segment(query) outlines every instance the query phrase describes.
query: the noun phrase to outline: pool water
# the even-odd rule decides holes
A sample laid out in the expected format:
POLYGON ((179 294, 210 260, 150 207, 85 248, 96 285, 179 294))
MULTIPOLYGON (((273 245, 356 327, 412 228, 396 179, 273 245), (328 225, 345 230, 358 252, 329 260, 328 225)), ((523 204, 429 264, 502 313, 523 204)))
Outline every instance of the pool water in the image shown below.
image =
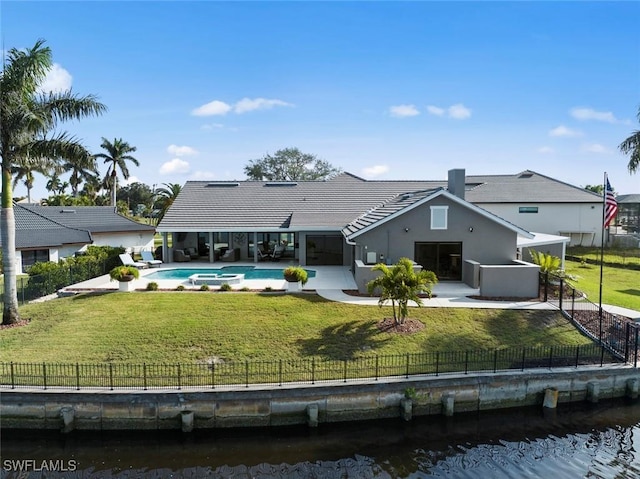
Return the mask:
MULTIPOLYGON (((179 268, 163 270, 154 272, 145 276, 145 279, 156 280, 188 280, 191 275, 196 274, 244 274, 246 280, 256 279, 267 280, 279 280, 283 279, 283 268, 256 268, 252 266, 227 266, 220 268, 179 268)), ((306 270, 309 278, 313 278, 317 273, 313 270, 306 270)))

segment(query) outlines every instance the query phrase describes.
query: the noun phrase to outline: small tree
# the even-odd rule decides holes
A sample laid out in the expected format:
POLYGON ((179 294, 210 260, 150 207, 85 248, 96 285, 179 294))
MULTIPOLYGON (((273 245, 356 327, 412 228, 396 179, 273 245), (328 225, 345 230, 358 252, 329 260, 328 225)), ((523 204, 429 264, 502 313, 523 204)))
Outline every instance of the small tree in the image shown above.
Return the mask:
POLYGON ((396 264, 391 267, 381 263, 375 265, 371 270, 382 272, 379 276, 368 283, 367 288, 371 295, 375 290, 380 290, 379 306, 382 307, 387 300, 391 300, 394 320, 398 324, 403 324, 408 314, 408 301, 414 301, 418 306, 422 306, 422 301, 420 294, 426 294, 431 298, 431 287, 438 282, 435 272, 424 270, 417 273, 413 270, 414 263, 408 258, 401 258, 396 264), (399 306, 396 313, 396 302, 399 306))
POLYGON ((541 273, 547 273, 556 274, 559 270, 560 272, 561 260, 559 257, 551 255, 550 253, 544 253, 531 249, 530 252, 532 259, 533 263, 539 266, 541 273))

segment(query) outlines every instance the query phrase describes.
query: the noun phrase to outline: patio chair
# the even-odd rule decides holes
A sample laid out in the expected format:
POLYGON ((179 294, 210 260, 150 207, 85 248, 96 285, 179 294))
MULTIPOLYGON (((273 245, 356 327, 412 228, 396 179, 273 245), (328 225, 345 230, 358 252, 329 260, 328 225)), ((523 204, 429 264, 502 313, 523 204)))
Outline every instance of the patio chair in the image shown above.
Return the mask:
POLYGON ((143 269, 148 267, 148 264, 144 262, 138 262, 134 261, 130 254, 126 253, 122 254, 120 254, 119 257, 124 266, 133 266, 139 269, 143 269))
POLYGON ((176 249, 173 253, 173 261, 176 262, 186 262, 191 261, 191 257, 187 254, 186 254, 184 250, 180 249, 176 249))
POLYGON ((221 261, 226 262, 234 262, 239 260, 240 258, 240 249, 238 248, 234 248, 226 251, 224 255, 220 258, 221 261))
POLYGON ((147 263, 148 266, 153 268, 154 267, 159 267, 163 262, 154 258, 152 253, 149 251, 142 251, 141 254, 142 258, 142 262, 147 263))
POLYGON ((276 245, 274 249, 272 254, 271 255, 271 259, 274 261, 279 261, 279 260, 282 256, 284 249, 284 247, 280 245, 276 245))

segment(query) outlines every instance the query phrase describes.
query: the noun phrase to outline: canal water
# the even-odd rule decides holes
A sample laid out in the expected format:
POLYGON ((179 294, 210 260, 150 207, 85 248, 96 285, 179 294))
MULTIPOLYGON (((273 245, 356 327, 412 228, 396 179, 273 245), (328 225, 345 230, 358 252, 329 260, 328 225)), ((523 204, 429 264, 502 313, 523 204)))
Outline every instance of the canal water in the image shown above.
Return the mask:
POLYGON ((543 411, 541 407, 456 415, 452 418, 436 417, 420 417, 408 422, 397 419, 356 423, 322 424, 316 430, 300 427, 253 430, 207 430, 185 434, 178 431, 169 432, 99 433, 75 432, 68 434, 2 430, 2 478, 348 478, 535 478, 555 479, 594 478, 640 478, 640 402, 621 401, 560 405, 557 411, 543 411))

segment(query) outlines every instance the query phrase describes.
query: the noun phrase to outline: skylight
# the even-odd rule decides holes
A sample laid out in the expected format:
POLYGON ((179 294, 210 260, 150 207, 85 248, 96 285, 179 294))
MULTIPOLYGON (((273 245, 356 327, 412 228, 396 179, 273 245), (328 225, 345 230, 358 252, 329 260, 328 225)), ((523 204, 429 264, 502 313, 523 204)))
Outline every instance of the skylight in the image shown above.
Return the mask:
POLYGON ((239 186, 239 182, 212 182, 214 183, 209 183, 205 186, 210 187, 235 187, 239 186))
POLYGON ((269 182, 265 183, 265 186, 270 187, 286 187, 297 186, 298 183, 296 182, 276 181, 272 182, 269 182))

